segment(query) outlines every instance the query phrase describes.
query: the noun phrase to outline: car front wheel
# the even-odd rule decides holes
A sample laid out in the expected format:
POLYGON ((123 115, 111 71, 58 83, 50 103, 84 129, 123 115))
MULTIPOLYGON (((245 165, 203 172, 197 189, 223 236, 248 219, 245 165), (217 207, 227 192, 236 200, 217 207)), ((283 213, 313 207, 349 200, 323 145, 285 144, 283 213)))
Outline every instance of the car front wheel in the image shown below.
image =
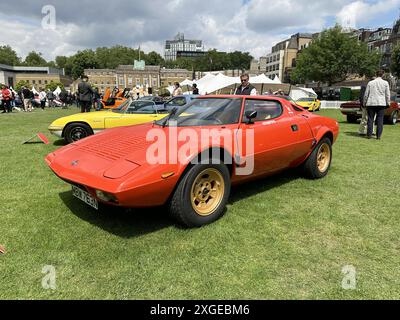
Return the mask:
POLYGON ((332 144, 330 138, 324 137, 319 143, 308 158, 303 165, 303 170, 306 177, 312 179, 318 179, 322 178, 326 176, 330 168, 332 160, 332 144))
POLYGON ((77 141, 78 141, 89 136, 93 134, 93 132, 91 128, 87 125, 82 123, 71 123, 73 124, 69 124, 65 130, 65 132, 64 137, 67 143, 71 143, 77 141))
POLYGON ((217 220, 223 216, 230 192, 231 187, 230 174, 226 165, 222 164, 199 164, 191 167, 182 178, 175 191, 169 204, 169 209, 172 216, 177 222, 186 227, 192 228, 199 227, 209 224, 217 220))

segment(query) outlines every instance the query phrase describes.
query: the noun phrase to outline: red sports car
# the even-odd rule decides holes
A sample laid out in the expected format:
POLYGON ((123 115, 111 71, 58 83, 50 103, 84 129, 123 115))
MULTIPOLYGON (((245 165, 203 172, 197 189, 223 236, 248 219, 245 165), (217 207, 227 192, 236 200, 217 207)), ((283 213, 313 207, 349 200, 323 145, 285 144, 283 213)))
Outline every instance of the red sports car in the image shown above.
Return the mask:
POLYGON ((328 173, 332 159, 332 145, 338 137, 339 129, 337 121, 312 114, 284 99, 271 96, 204 96, 197 99, 180 109, 173 109, 168 117, 153 123, 111 129, 64 147, 48 155, 45 160, 57 176, 72 185, 73 195, 97 209, 99 204, 136 208, 168 205, 170 213, 180 223, 188 227, 199 227, 214 221, 222 216, 230 193, 231 185, 253 180, 287 169, 301 166, 306 176, 312 179, 322 178, 328 173))

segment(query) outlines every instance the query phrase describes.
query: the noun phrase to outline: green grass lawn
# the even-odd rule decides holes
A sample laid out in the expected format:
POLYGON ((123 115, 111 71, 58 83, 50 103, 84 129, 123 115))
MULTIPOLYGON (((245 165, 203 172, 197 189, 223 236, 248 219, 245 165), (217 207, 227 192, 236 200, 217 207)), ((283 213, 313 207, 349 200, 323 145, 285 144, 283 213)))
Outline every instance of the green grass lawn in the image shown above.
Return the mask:
POLYGON ((69 110, 36 110, 32 113, 0 114, 0 177, 1 185, 0 208, 0 244, 6 247, 7 253, 0 256, 0 299, 400 299, 400 126, 386 126, 382 141, 362 139, 355 135, 359 125, 347 124, 338 110, 321 111, 322 115, 339 119, 341 128, 339 140, 334 146, 334 159, 330 173, 325 179, 314 181, 305 180, 292 171, 260 181, 240 186, 233 190, 226 215, 216 223, 200 229, 186 230, 175 226, 163 209, 128 211, 111 210, 100 214, 72 197, 70 187, 51 172, 43 160, 46 155, 63 145, 52 136, 50 145, 38 144, 24 145, 20 143, 40 131, 49 136, 46 128, 55 118, 78 111, 74 108, 69 110), (353 264, 357 271, 357 289, 348 291, 342 289, 342 267, 353 264), (56 268, 56 290, 44 290, 41 284, 43 276, 41 268, 49 264, 56 268))

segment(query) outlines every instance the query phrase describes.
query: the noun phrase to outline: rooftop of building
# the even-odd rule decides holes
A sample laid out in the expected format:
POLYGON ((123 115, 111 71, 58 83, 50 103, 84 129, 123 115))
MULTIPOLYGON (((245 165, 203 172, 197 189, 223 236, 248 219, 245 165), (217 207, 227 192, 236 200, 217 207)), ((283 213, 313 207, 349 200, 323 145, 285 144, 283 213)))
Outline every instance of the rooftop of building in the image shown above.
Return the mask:
POLYGON ((55 74, 64 75, 64 71, 61 69, 54 68, 50 67, 41 67, 21 66, 12 66, 8 65, 0 64, 0 70, 13 72, 20 73, 38 73, 55 74))

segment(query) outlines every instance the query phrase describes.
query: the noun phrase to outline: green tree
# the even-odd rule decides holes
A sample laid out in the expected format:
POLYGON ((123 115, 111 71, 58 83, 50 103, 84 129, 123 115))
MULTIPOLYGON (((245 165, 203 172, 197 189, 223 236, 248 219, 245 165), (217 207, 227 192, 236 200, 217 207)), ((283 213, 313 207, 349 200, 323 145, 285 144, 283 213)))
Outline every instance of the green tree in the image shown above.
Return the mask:
POLYGON ((394 75, 399 78, 400 76, 400 44, 393 49, 391 60, 391 70, 394 75))
POLYGON ((31 51, 27 56, 24 61, 24 65, 29 66, 33 66, 42 67, 47 66, 47 61, 43 58, 41 53, 38 53, 34 51, 31 51))
POLYGON ((21 63, 21 59, 19 58, 17 54, 10 46, 6 45, 4 46, 0 46, 0 64, 4 64, 8 65, 13 66, 19 65, 21 63))
POLYGON ((145 58, 146 64, 151 65, 162 65, 164 62, 164 60, 161 55, 154 51, 152 51, 145 55, 145 58))
POLYGON ((56 66, 61 69, 66 68, 67 63, 69 58, 65 56, 57 56, 55 59, 56 66))
POLYGON ((22 87, 26 87, 30 89, 31 89, 31 88, 30 84, 26 81, 25 80, 21 80, 16 84, 15 89, 17 92, 21 90, 22 87))
POLYGON ((372 76, 378 69, 381 56, 378 52, 369 52, 366 43, 360 42, 354 37, 344 32, 340 26, 336 26, 323 32, 320 37, 312 42, 309 47, 303 50, 300 54, 297 60, 296 67, 292 73, 291 78, 291 82, 302 83, 306 81, 316 81, 326 83, 330 85, 346 80, 349 75, 356 74, 363 76, 372 76))
POLYGON ((99 63, 96 56, 95 52, 92 50, 83 50, 85 51, 80 51, 69 59, 68 60, 67 66, 70 70, 70 72, 71 76, 75 79, 77 79, 84 75, 84 70, 87 69, 95 68, 99 68, 99 63))
POLYGON ((57 82, 51 81, 52 82, 48 83, 45 87, 46 92, 47 90, 54 91, 56 90, 58 86, 63 90, 64 90, 64 86, 61 82, 57 82))

